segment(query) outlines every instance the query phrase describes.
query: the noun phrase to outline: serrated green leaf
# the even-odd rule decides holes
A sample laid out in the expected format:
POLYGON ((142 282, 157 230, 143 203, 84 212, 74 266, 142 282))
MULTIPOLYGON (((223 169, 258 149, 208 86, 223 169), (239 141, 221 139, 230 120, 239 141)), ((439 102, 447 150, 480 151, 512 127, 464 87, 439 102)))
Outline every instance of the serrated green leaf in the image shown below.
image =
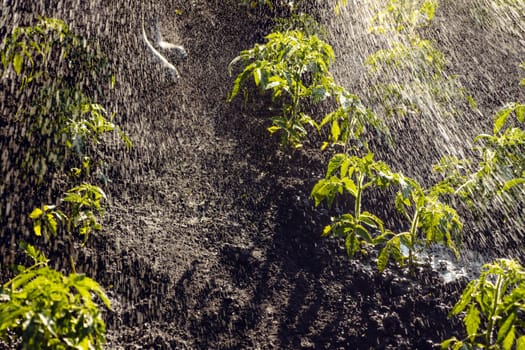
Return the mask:
POLYGON ((345 154, 335 154, 329 162, 327 169, 327 177, 331 176, 342 164, 343 162, 347 157, 345 154))
POLYGON ((504 108, 503 108, 497 113, 495 117, 493 133, 496 134, 502 129, 506 122, 509 116, 512 112, 514 108, 513 106, 508 106, 504 108))
POLYGON ((473 292, 476 286, 476 285, 475 281, 471 281, 464 290, 460 299, 456 304, 452 310, 451 313, 452 315, 456 315, 463 311, 467 305, 471 302, 473 292))
POLYGON ((496 342, 499 343, 503 342, 506 338, 508 334, 513 326, 516 317, 515 313, 511 313, 503 323, 499 329, 497 334, 497 338, 496 342))
POLYGON ((508 332, 502 343, 503 347, 504 350, 511 350, 515 340, 515 328, 513 325, 508 332))
POLYGON ((344 185, 345 190, 350 193, 351 196, 355 198, 356 196, 357 198, 357 187, 355 183, 351 179, 347 178, 344 178, 343 177, 342 182, 344 185))
POLYGON ((255 68, 253 72, 254 81, 257 87, 258 85, 259 87, 261 80, 261 69, 259 68, 255 68))
POLYGON ((356 226, 355 224, 354 230, 356 233, 361 239, 362 240, 368 243, 370 243, 374 240, 373 239, 369 232, 364 226, 357 224, 356 226))
MULTIPOLYGON (((348 170, 352 163, 351 159, 349 158, 348 158, 344 160, 341 166, 341 176, 342 178, 347 176, 348 174, 348 170)), ((351 174, 350 175, 351 177, 351 174)))
POLYGON ((17 52, 14 56, 13 61, 13 67, 17 75, 20 75, 22 70, 23 59, 23 55, 21 52, 17 52))
POLYGON ((467 335, 470 337, 475 337, 479 328, 479 326, 481 322, 480 313, 477 307, 473 304, 472 303, 464 319, 464 322, 466 327, 467 335))
POLYGON ((362 212, 358 220, 363 222, 367 224, 370 227, 377 228, 381 230, 379 231, 383 231, 383 223, 381 219, 380 219, 376 216, 368 212, 362 212))

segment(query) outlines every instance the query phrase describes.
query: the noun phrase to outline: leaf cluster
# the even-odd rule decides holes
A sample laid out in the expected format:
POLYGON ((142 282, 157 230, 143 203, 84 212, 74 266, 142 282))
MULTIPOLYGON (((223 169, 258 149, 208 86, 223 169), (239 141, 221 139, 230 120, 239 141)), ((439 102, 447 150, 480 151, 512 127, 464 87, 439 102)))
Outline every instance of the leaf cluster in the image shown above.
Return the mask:
POLYGON ((483 266, 479 278, 470 282, 464 290, 459 300, 451 311, 452 316, 462 314, 467 336, 464 340, 460 340, 455 337, 445 340, 442 344, 442 349, 500 349, 509 350, 514 348, 518 350, 525 349, 525 321, 523 317, 525 310, 525 270, 517 261, 508 259, 499 259, 483 266))
POLYGON ((270 133, 281 132, 281 145, 290 145, 296 148, 302 146, 302 142, 308 134, 308 126, 319 132, 326 124, 331 126, 329 141, 324 144, 323 149, 330 143, 346 145, 347 141, 360 135, 366 128, 367 124, 379 128, 380 122, 372 113, 363 106, 357 96, 350 94, 342 87, 336 84, 330 72, 330 66, 335 57, 331 46, 315 35, 310 35, 298 30, 281 32, 273 32, 267 36, 265 44, 257 44, 251 49, 242 51, 230 64, 230 76, 234 65, 241 62, 243 69, 236 77, 228 100, 230 101, 239 93, 241 86, 251 79, 261 94, 269 93, 273 102, 278 108, 278 114, 272 117, 272 124, 268 129, 270 133), (330 97, 335 97, 339 106, 336 111, 327 115, 319 122, 305 111, 308 102, 316 104, 330 97))
POLYGON ((480 203, 486 202, 497 196, 501 197, 505 194, 510 194, 506 198, 514 198, 519 192, 517 187, 525 183, 525 130, 519 126, 511 126, 516 123, 522 124, 525 120, 525 105, 518 103, 510 103, 496 113, 494 120, 493 134, 480 134, 474 140, 478 153, 478 157, 474 159, 459 159, 452 157, 443 158, 438 165, 433 168, 444 176, 442 187, 448 187, 450 193, 454 193, 471 205, 476 201, 480 203), (516 116, 512 121, 511 116, 516 116))
POLYGON ((18 267, 20 273, 0 288, 0 338, 9 339, 8 334, 14 334, 22 340, 22 349, 73 349, 84 350, 101 349, 105 341, 105 325, 97 305, 94 300, 95 295, 110 309, 110 301, 98 283, 82 274, 74 273, 66 276, 48 266, 48 261, 44 255, 30 245, 23 245, 24 250, 33 259, 34 263, 31 267, 18 267))
POLYGON ((18 108, 6 121, 17 142, 16 146, 11 146, 12 140, 8 143, 7 147, 14 147, 12 163, 23 168, 27 181, 38 186, 48 181, 56 171, 63 171, 70 158, 71 151, 79 157, 101 158, 101 154, 92 146, 100 141, 103 134, 113 131, 118 131, 129 147, 130 141, 111 120, 104 109, 93 101, 85 92, 99 88, 99 84, 92 86, 88 82, 94 82, 99 78, 110 79, 108 61, 98 48, 70 31, 67 25, 59 19, 41 18, 37 25, 26 27, 15 27, 10 35, 4 39, 0 53, 2 64, 2 72, 14 72, 20 83, 18 108), (30 89, 32 94, 23 93, 30 89))
POLYGON ((408 259, 408 265, 413 269, 419 247, 436 243, 445 245, 457 255, 459 238, 462 228, 462 224, 456 211, 439 200, 439 190, 426 191, 414 180, 393 171, 383 162, 373 160, 373 153, 362 157, 336 154, 329 163, 325 178, 317 182, 311 194, 317 206, 324 200, 330 207, 337 196, 348 194, 354 199, 354 208, 352 212, 333 218, 331 224, 326 226, 322 236, 330 235, 344 238, 347 253, 351 258, 365 246, 379 247, 378 266, 379 271, 383 271, 391 257, 403 267, 408 259), (364 191, 370 188, 384 189, 392 185, 398 189, 395 196, 395 207, 407 220, 410 224, 409 230, 397 233, 385 228, 383 221, 375 215, 362 209, 364 191), (403 247, 408 250, 408 257, 402 254, 403 247))
POLYGON ((372 26, 370 30, 377 33, 385 33, 390 31, 399 32, 413 32, 416 28, 426 26, 432 21, 439 4, 438 0, 386 0, 383 7, 372 19, 372 26))
POLYGON ((51 235, 56 237, 59 227, 59 223, 63 224, 65 232, 70 233, 77 231, 80 236, 84 236, 84 242, 86 242, 91 232, 101 230, 102 226, 99 222, 99 218, 104 212, 102 201, 107 199, 105 194, 100 187, 84 183, 67 191, 61 201, 67 204, 67 214, 51 205, 43 205, 42 208, 35 208, 29 216, 33 221, 33 227, 34 233, 38 236, 44 235, 48 239, 51 235))

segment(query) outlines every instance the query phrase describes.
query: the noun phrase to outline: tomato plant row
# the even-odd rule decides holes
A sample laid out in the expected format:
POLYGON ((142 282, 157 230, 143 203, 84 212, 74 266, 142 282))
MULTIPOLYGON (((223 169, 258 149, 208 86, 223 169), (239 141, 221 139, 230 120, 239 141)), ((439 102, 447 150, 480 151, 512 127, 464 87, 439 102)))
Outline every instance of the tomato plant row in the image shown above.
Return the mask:
MULTIPOLYGON (((474 140, 480 155, 478 159, 443 158, 434 169, 443 175, 443 180, 426 189, 413 179, 392 170, 384 162, 376 161, 363 136, 369 128, 384 128, 381 119, 364 106, 357 97, 336 83, 330 71, 330 65, 335 58, 331 46, 319 38, 317 34, 298 27, 290 19, 290 25, 277 27, 266 38, 266 42, 244 51, 229 65, 242 64, 241 71, 236 77, 229 100, 235 97, 244 84, 245 94, 256 89, 261 94, 271 94, 271 110, 279 113, 272 118, 270 133, 281 133, 281 146, 301 147, 309 134, 307 127, 325 137, 321 149, 342 149, 329 162, 325 177, 314 186, 311 195, 317 205, 324 201, 330 206, 337 196, 351 196, 354 204, 353 211, 333 218, 322 234, 342 238, 349 257, 356 257, 369 248, 378 249, 377 267, 381 271, 386 268, 389 258, 414 271, 421 251, 432 244, 443 244, 458 255, 463 225, 458 212, 446 202, 456 196, 480 208, 487 204, 479 198, 496 198, 513 206, 522 193, 525 180, 525 131, 521 126, 525 120, 525 104, 513 103, 501 109, 495 117, 493 133, 480 135, 474 140), (362 205, 366 192, 384 188, 395 187, 394 207, 407 221, 407 230, 398 232, 387 228, 380 217, 363 209, 362 205), (337 110, 317 118, 306 113, 308 103, 318 103, 331 98, 335 100, 337 110), (325 126, 330 128, 328 132, 323 132, 325 126), (253 81, 251 88, 247 81, 253 81)), ((377 51, 365 60, 371 71, 385 76, 385 67, 394 66, 407 71, 405 82, 386 82, 378 87, 385 93, 380 99, 385 116, 394 116, 411 109, 414 113, 423 114, 423 110, 404 88, 415 81, 427 90, 436 92, 436 81, 449 79, 443 73, 446 58, 431 42, 420 37, 416 29, 430 24, 439 5, 438 0, 399 1, 388 0, 372 20, 371 31, 377 35, 394 32, 399 41, 392 43, 391 48, 377 51)), ((525 333, 523 316, 525 311, 525 270, 516 260, 501 259, 483 266, 480 277, 469 284, 450 314, 457 315, 467 310, 463 316, 467 337, 461 340, 454 337, 443 342, 442 348, 462 349, 484 348, 525 349, 525 333)), ((459 87, 454 90, 474 106, 474 100, 459 87)), ((251 6, 272 6, 272 1, 251 2, 251 6)), ((338 1, 335 9, 338 14, 347 1, 338 1)))
MULTIPOLYGON (((100 220, 104 212, 106 196, 101 187, 90 182, 103 178, 104 156, 98 147, 106 133, 118 132, 128 148, 132 144, 101 105, 97 104, 86 93, 86 81, 97 78, 114 80, 108 73, 108 61, 95 45, 72 33, 64 21, 42 17, 37 25, 25 27, 15 27, 4 41, 0 52, 2 64, 1 76, 11 78, 20 84, 17 98, 27 91, 30 99, 18 107, 16 114, 8 116, 6 126, 15 136, 9 145, 14 155, 10 167, 17 167, 26 186, 19 197, 32 203, 34 193, 54 192, 53 183, 59 178, 64 195, 53 204, 41 204, 30 213, 34 234, 48 244, 58 238, 70 243, 68 249, 71 273, 67 276, 49 266, 47 257, 31 244, 20 242, 21 247, 34 263, 30 267, 16 266, 16 276, 0 286, 0 338, 13 345, 18 343, 24 349, 101 349, 105 341, 105 325, 99 305, 100 300, 109 310, 110 302, 99 283, 83 274, 76 273, 73 252, 76 236, 83 237, 83 245, 90 235, 102 228, 100 220)), ((22 212, 15 215, 28 215, 22 212)))

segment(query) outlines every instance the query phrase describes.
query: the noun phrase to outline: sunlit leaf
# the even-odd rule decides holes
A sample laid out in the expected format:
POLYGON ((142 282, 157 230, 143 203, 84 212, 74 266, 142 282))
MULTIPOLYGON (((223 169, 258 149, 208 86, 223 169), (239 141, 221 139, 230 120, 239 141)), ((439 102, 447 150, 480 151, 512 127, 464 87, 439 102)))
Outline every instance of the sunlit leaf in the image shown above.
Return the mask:
POLYGON ((42 216, 43 215, 43 211, 39 208, 35 208, 30 214, 29 217, 32 219, 36 219, 42 216))
POLYGON ((339 125, 339 124, 336 119, 335 121, 332 122, 331 132, 333 140, 337 140, 336 141, 339 139, 341 132, 339 125))
POLYGON ((503 188, 502 186, 502 191, 507 191, 513 188, 514 187, 525 183, 525 178, 515 178, 504 183, 503 188))
POLYGON ((387 245, 381 250, 378 256, 377 265, 380 272, 384 270, 386 268, 390 255, 390 247, 387 245))
POLYGON ((474 305, 472 304, 469 309, 464 319, 465 325, 468 336, 472 337, 476 335, 481 321, 479 309, 474 305))
POLYGON ((254 83, 255 81, 256 86, 259 86, 261 81, 261 69, 259 68, 257 68, 253 70, 254 83))
MULTIPOLYGON (((511 350, 515 340, 515 328, 513 325, 507 333, 502 343, 503 347, 504 350, 511 350)), ((499 333, 498 336, 499 338, 499 333)))
POLYGON ((23 54, 19 52, 18 52, 14 55, 13 62, 13 67, 17 75, 21 74, 23 61, 23 54))
POLYGON ((525 336, 520 336, 516 341, 516 350, 525 350, 525 336))
POLYGON ((455 337, 453 337, 446 340, 441 343, 441 349, 444 350, 449 349, 452 344, 456 343, 460 341, 455 337))
POLYGON ((40 220, 36 220, 33 225, 33 230, 36 236, 41 236, 42 234, 42 224, 40 220))
POLYGON ((452 315, 456 315, 463 311, 471 302, 474 289, 475 289, 476 283, 473 281, 471 281, 464 290, 459 301, 458 301, 454 307, 451 312, 452 315))
POLYGON ((523 123, 525 120, 525 105, 518 105, 517 107, 516 105, 515 113, 517 118, 520 123, 523 123))
POLYGON ((496 134, 501 131, 501 130, 505 124, 509 116, 512 112, 514 108, 513 107, 512 105, 501 109, 496 115, 495 118, 494 124, 493 133, 496 134))

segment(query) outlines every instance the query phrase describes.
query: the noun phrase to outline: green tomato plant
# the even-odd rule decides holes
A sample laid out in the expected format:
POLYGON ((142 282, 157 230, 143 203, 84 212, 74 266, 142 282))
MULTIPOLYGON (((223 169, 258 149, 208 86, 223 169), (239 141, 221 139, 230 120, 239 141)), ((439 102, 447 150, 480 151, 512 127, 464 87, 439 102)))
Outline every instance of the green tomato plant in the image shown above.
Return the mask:
POLYGON ((459 159, 455 157, 443 157, 439 164, 434 167, 435 171, 442 174, 444 178, 442 182, 443 187, 448 187, 449 192, 457 195, 472 207, 476 204, 480 205, 497 197, 513 204, 520 194, 520 188, 525 182, 525 130, 518 126, 512 126, 511 116, 515 116, 514 123, 524 124, 525 120, 525 104, 511 103, 501 109, 495 116, 492 134, 481 134, 474 138, 475 150, 479 151, 476 159, 459 159))
POLYGON ((480 277, 470 282, 464 290, 459 300, 451 311, 452 315, 462 315, 467 336, 463 340, 453 337, 442 342, 441 348, 458 350, 467 349, 500 349, 507 350, 514 349, 521 350, 525 349, 525 269, 517 261, 509 259, 498 259, 492 263, 483 265, 480 277))
POLYGON ((243 51, 230 64, 230 75, 234 64, 242 63, 242 71, 236 77, 228 100, 231 101, 238 93, 247 80, 252 80, 261 94, 269 92, 273 103, 278 106, 278 114, 272 118, 272 124, 268 129, 271 134, 281 132, 281 145, 299 148, 308 134, 307 126, 320 132, 321 127, 331 124, 331 133, 330 140, 332 144, 345 144, 352 135, 358 137, 368 124, 378 127, 380 123, 370 111, 366 110, 355 95, 350 94, 342 87, 336 84, 329 70, 331 64, 335 57, 331 46, 315 35, 308 35, 301 31, 293 30, 282 32, 274 32, 266 36, 266 44, 257 44, 251 49, 243 51), (308 101, 315 104, 334 96, 339 105, 337 111, 328 115, 320 122, 305 112, 308 101))
POLYGON ((385 232, 384 225, 381 219, 369 212, 362 210, 362 202, 364 191, 373 186, 384 188, 389 185, 392 173, 387 165, 382 162, 373 161, 373 154, 369 153, 366 157, 349 156, 345 154, 336 154, 329 162, 325 178, 318 181, 312 190, 311 194, 317 207, 323 200, 327 202, 328 206, 332 205, 335 197, 346 193, 354 198, 354 208, 352 213, 345 214, 333 219, 331 224, 326 226, 323 231, 323 236, 329 235, 343 238, 345 242, 345 248, 349 257, 353 257, 357 253, 361 251, 364 246, 375 245, 377 236, 385 232))
MULTIPOLYGON (((100 93, 100 83, 93 87, 89 85, 90 80, 107 79, 114 85, 114 79, 108 74, 108 62, 97 47, 71 32, 65 22, 55 19, 41 18, 36 26, 14 28, 0 46, 2 74, 19 83, 17 110, 5 119, 11 134, 0 134, 1 144, 9 149, 7 162, 14 168, 7 174, 18 173, 26 186, 19 189, 22 193, 35 198, 34 189, 56 190, 53 180, 59 179, 60 186, 69 186, 58 203, 42 205, 33 209, 29 215, 35 236, 44 236, 47 242, 59 234, 70 243, 69 248, 75 249, 71 239, 75 233, 84 238, 83 246, 92 233, 103 229, 100 221, 103 214, 106 195, 101 187, 88 183, 103 161, 99 145, 105 141, 104 136, 110 132, 118 132, 128 148, 132 144, 101 105, 95 103, 86 91, 100 93)), ((104 342, 105 325, 94 296, 98 297, 109 310, 109 300, 97 282, 76 272, 72 251, 68 251, 72 273, 66 276, 48 266, 48 258, 28 244, 21 245, 35 263, 29 268, 19 266, 17 275, 0 288, 0 337, 25 349, 101 349, 104 342)), ((0 205, 0 219, 4 215, 0 205)), ((0 184, 0 193, 5 188, 0 184)))
POLYGON ((66 23, 57 19, 41 18, 37 25, 25 27, 15 27, 2 43, 0 54, 2 65, 1 72, 14 73, 20 87, 16 97, 22 99, 13 115, 7 118, 9 128, 17 143, 13 147, 11 138, 4 146, 17 148, 11 153, 19 157, 10 161, 17 166, 21 165, 27 182, 36 185, 47 183, 56 171, 63 171, 65 167, 76 160, 70 158, 72 153, 78 157, 101 158, 100 153, 92 146, 99 142, 104 134, 113 131, 119 132, 127 146, 131 145, 129 140, 112 121, 105 110, 86 95, 85 91, 94 90, 101 94, 100 86, 92 87, 89 82, 99 78, 114 84, 114 78, 109 74, 109 62, 96 46, 70 31, 66 23))
POLYGON ((455 209, 440 201, 439 197, 441 192, 434 188, 425 191, 415 180, 398 174, 394 179, 400 190, 396 193, 395 204, 396 208, 406 219, 410 223, 408 231, 398 233, 386 232, 381 239, 386 241, 385 246, 381 251, 378 258, 378 269, 383 270, 386 266, 390 255, 402 266, 406 259, 400 252, 403 245, 408 251, 407 264, 412 268, 416 265, 417 256, 421 253, 423 248, 427 248, 433 244, 441 244, 450 249, 458 258, 459 250, 460 236, 463 226, 459 216, 455 209))
POLYGON ((336 110, 325 115, 318 125, 318 129, 322 129, 326 126, 331 127, 324 142, 321 147, 322 151, 329 146, 339 146, 345 151, 351 148, 356 150, 363 149, 368 149, 368 144, 364 136, 369 128, 383 135, 390 141, 390 135, 388 129, 384 124, 380 118, 363 104, 359 97, 342 89, 336 98, 338 106, 336 110))
POLYGON ((373 160, 373 154, 370 153, 363 157, 336 154, 329 163, 325 179, 320 180, 314 187, 311 194, 318 206, 324 199, 330 207, 337 195, 349 194, 354 200, 353 212, 341 215, 332 219, 332 223, 324 228, 323 236, 331 235, 344 238, 347 254, 352 257, 366 246, 371 246, 379 249, 378 266, 379 271, 383 271, 391 257, 401 266, 408 265, 411 269, 415 267, 418 255, 423 248, 435 243, 444 245, 458 255, 458 246, 462 224, 456 211, 439 200, 439 193, 435 190, 425 192, 416 181, 394 172, 383 162, 373 160), (383 189, 395 185, 398 189, 395 201, 396 208, 410 223, 410 230, 397 233, 384 227, 383 221, 377 216, 362 209, 363 195, 366 189, 376 188, 383 189), (404 255, 403 250, 408 250, 408 256, 404 255))
POLYGON ((106 307, 110 310, 110 301, 98 283, 82 274, 74 273, 66 276, 48 266, 48 259, 31 245, 21 244, 26 253, 33 261, 33 265, 29 267, 18 266, 18 274, 0 287, 0 339, 18 344, 18 339, 22 339, 21 349, 49 349, 58 350, 73 349, 86 350, 101 349, 105 341, 105 325, 100 311, 94 297, 100 299, 106 307))
POLYGON ((43 234, 46 238, 57 235, 59 223, 65 225, 65 231, 69 233, 77 231, 80 236, 84 236, 84 244, 92 232, 101 230, 102 226, 99 222, 99 217, 104 214, 103 200, 107 200, 106 195, 100 187, 84 183, 67 191, 62 199, 63 203, 67 204, 68 214, 58 209, 53 205, 43 205, 42 208, 35 208, 29 216, 33 221, 33 228, 35 235, 40 236, 43 234))
POLYGON ((391 31, 398 32, 405 32, 412 33, 416 28, 429 25, 432 20, 439 5, 439 0, 388 0, 384 2, 382 9, 372 18, 372 26, 370 30, 377 33, 383 33, 391 31))
POLYGON ((304 101, 313 99, 316 103, 326 98, 336 87, 329 70, 331 62, 335 57, 331 47, 314 35, 308 36, 300 31, 290 31, 288 32, 274 32, 266 36, 266 44, 256 44, 254 48, 243 51, 230 63, 230 75, 232 66, 240 61, 243 65, 243 70, 236 78, 229 98, 229 102, 237 95, 242 84, 248 79, 252 79, 261 92, 270 91, 273 101, 281 100, 280 113, 272 118, 272 125, 269 129, 270 133, 281 132, 281 141, 283 145, 302 146, 302 141, 308 133, 306 129, 307 125, 317 128, 315 120, 304 112, 304 101))

